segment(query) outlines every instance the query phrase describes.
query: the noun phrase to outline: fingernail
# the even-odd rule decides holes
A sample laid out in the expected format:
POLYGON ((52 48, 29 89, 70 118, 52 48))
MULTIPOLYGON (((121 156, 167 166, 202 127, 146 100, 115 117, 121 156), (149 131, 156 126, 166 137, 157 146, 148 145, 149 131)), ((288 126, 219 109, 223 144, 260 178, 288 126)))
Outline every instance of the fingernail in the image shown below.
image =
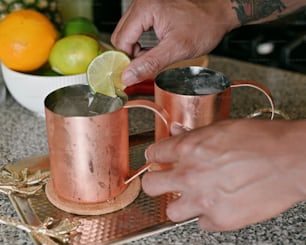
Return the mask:
POLYGON ((176 122, 172 122, 171 125, 170 129, 171 135, 176 136, 174 135, 178 135, 186 131, 184 126, 180 123, 176 122))
POLYGON ((183 125, 184 124, 182 124, 178 122, 175 121, 171 123, 171 130, 180 131, 189 131, 192 129, 188 127, 183 125))
POLYGON ((174 129, 183 129, 184 128, 183 124, 179 123, 180 122, 173 121, 171 124, 171 128, 174 129))
POLYGON ((127 86, 129 86, 135 84, 137 82, 137 78, 133 72, 129 70, 125 72, 124 72, 122 77, 123 83, 127 86))
POLYGON ((149 157, 148 153, 148 149, 146 149, 144 153, 146 161, 148 161, 149 157))

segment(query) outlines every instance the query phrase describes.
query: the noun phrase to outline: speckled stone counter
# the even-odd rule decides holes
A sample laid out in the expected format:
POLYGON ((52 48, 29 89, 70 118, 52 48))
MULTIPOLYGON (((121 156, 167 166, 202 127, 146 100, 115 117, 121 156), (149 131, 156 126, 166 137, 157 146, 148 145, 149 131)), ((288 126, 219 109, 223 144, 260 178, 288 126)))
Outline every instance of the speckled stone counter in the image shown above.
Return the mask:
MULTIPOLYGON (((219 233, 210 233, 200 230, 195 222, 178 227, 171 230, 132 242, 136 245, 167 244, 305 244, 306 238, 306 203, 300 203, 289 210, 268 221, 233 232, 219 233)), ((301 119, 306 118, 306 75, 299 74, 260 66, 218 57, 209 57, 209 67, 222 72, 232 80, 244 80, 248 79, 255 80, 267 86, 273 94, 277 108, 285 112, 293 119, 301 119)), ((17 104, 9 95, 5 104, 0 106, 0 166, 27 157, 46 154, 48 151, 44 118, 38 117, 17 104)), ((269 106, 267 99, 260 93, 251 88, 234 88, 232 95, 232 117, 243 117, 257 109, 269 106)), ((0 224, 0 244, 34 244, 27 233, 0 224)), ((130 114, 130 126, 132 132, 153 128, 153 115, 149 112, 144 112, 139 109, 133 109, 130 114)), ((17 215, 9 200, 4 194, 0 194, 0 215, 18 219, 17 215)))

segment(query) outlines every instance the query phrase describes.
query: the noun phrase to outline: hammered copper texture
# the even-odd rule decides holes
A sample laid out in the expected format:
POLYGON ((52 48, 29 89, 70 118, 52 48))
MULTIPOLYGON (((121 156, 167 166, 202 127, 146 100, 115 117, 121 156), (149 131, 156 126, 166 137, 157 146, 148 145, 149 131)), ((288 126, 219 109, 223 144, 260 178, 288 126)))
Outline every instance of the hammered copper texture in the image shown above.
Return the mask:
MULTIPOLYGON (((14 203, 19 215, 24 222, 31 223, 36 226, 38 222, 42 222, 48 217, 52 217, 56 219, 62 219, 67 218, 73 222, 81 222, 78 230, 79 234, 72 238, 70 244, 112 244, 146 236, 146 235, 158 232, 159 230, 168 229, 176 225, 170 222, 166 215, 166 208, 169 202, 175 198, 175 194, 168 194, 154 198, 147 196, 142 190, 135 201, 125 208, 116 212, 97 216, 80 216, 67 213, 56 208, 49 202, 44 192, 40 194, 27 199, 19 198, 13 198, 14 203)), ((145 161, 143 154, 146 144, 134 146, 130 150, 130 159, 133 170, 142 165, 145 161)), ((24 166, 24 161, 22 165, 24 166)))

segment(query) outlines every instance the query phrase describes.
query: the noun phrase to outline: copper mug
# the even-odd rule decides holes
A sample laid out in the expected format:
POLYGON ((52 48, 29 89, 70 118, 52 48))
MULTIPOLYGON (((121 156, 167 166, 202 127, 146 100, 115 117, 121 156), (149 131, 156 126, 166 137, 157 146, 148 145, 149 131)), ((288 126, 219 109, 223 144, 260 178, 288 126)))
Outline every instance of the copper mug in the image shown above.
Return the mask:
MULTIPOLYGON (((128 108, 139 107, 150 109, 160 116, 167 128, 170 123, 166 112, 160 107, 153 102, 145 100, 138 100, 124 101, 123 104, 111 111, 103 112, 95 109, 94 112, 87 109, 88 97, 90 90, 87 85, 74 85, 59 89, 49 94, 45 100, 45 110, 48 139, 50 167, 50 171, 53 188, 57 196, 64 200, 71 202, 83 204, 104 202, 115 198, 123 192, 131 181, 149 168, 150 164, 146 164, 140 169, 131 175, 129 163, 129 141, 128 118, 128 108), (71 97, 73 101, 65 101, 66 97, 71 97), (62 113, 63 102, 66 108, 62 113), (80 108, 85 107, 84 114, 80 108), (70 106, 69 112, 65 111, 70 106)), ((97 107, 103 107, 103 103, 97 107)))
MULTIPOLYGON (((231 89, 238 87, 252 87, 262 92, 268 98, 271 108, 271 120, 274 116, 274 104, 272 96, 268 88, 254 81, 245 80, 241 81, 230 81, 225 75, 220 72, 199 66, 187 66, 168 69, 162 72, 156 77, 154 87, 155 99, 155 103, 166 110, 170 117, 170 120, 177 122, 183 127, 188 130, 208 125, 216 121, 227 119, 230 117, 231 89)), ((164 126, 160 118, 156 117, 155 124, 155 134, 156 140, 169 136, 168 128, 164 126)))

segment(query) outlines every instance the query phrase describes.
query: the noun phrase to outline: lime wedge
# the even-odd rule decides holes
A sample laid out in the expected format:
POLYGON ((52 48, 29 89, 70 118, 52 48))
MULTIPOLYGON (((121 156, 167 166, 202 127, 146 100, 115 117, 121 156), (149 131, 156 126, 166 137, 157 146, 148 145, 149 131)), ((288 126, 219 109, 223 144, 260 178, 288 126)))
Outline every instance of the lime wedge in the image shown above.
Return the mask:
POLYGON ((102 53, 93 59, 89 65, 87 69, 87 77, 88 83, 91 89, 95 93, 100 93, 108 96, 115 97, 119 96, 123 91, 127 87, 123 83, 121 79, 122 73, 127 66, 130 62, 130 58, 124 53, 120 51, 114 50, 109 50, 102 53))

